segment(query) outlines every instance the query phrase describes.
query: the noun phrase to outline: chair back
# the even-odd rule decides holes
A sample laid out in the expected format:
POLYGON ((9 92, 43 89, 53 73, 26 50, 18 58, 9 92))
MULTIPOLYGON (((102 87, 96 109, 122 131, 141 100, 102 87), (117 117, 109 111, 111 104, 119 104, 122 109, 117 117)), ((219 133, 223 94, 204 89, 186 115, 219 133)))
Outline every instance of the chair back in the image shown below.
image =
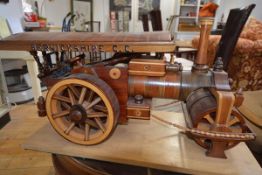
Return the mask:
POLYGON ((221 57, 223 61, 224 66, 224 70, 227 70, 229 63, 231 58, 238 39, 241 32, 251 12, 254 8, 256 6, 255 4, 251 4, 251 5, 241 9, 238 8, 230 10, 230 12, 224 29, 223 30, 221 38, 219 43, 218 46, 215 58, 216 59, 219 57, 221 57))
POLYGON ((150 14, 152 26, 153 31, 162 31, 163 29, 162 24, 161 11, 159 10, 154 10, 150 11, 150 14))
POLYGON ((148 14, 143 14, 142 17, 143 30, 145 31, 149 31, 149 23, 148 14))
POLYGON ((8 23, 6 19, 2 17, 0 17, 0 39, 3 38, 7 37, 11 35, 11 31, 9 27, 8 23))

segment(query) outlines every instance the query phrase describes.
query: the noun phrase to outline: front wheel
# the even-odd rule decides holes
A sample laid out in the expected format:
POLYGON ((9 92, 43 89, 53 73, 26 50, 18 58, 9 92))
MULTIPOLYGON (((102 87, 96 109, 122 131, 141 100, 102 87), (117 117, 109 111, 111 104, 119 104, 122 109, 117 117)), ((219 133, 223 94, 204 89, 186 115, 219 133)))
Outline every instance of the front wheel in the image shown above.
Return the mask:
POLYGON ((113 90, 102 80, 94 76, 86 74, 75 74, 67 78, 56 83, 49 91, 46 98, 46 110, 49 121, 53 127, 61 136, 74 143, 85 145, 91 145, 100 143, 109 137, 117 123, 120 109, 117 98, 113 90))

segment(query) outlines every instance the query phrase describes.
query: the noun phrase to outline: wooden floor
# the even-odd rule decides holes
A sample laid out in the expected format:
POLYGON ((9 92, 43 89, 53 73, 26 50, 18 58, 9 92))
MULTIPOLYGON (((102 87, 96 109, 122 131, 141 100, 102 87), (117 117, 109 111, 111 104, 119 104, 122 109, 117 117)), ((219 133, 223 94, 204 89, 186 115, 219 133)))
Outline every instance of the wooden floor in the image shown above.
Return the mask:
POLYGON ((32 151, 28 150, 23 150, 20 145, 31 135, 37 130, 43 126, 48 122, 47 118, 38 118, 37 113, 36 106, 31 101, 30 103, 19 105, 13 109, 10 113, 11 121, 4 127, 0 131, 0 175, 53 175, 55 174, 50 154, 39 152, 32 151))

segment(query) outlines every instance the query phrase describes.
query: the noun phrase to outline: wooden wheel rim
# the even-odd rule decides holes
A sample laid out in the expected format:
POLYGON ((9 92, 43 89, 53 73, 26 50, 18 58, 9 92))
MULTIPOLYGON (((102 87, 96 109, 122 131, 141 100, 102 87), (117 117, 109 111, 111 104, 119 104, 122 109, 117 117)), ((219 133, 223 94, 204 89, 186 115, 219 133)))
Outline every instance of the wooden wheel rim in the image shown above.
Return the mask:
MULTIPOLYGON (((232 121, 235 118, 239 119, 238 120, 237 125, 238 123, 239 130, 242 130, 240 131, 236 131, 239 132, 245 132, 246 128, 244 125, 245 122, 244 121, 240 114, 233 109, 231 113, 231 117, 232 115, 233 117, 232 121)), ((209 148, 208 147, 204 142, 208 139, 199 138, 195 138, 193 139, 197 142, 196 143, 205 148, 209 148)), ((238 141, 231 141, 227 142, 227 146, 226 149, 229 149, 233 147, 239 143, 238 141)), ((199 123, 197 125, 197 129, 203 130, 203 129, 199 124, 202 122, 200 120, 199 123)), ((229 133, 231 130, 233 134, 234 132, 233 130, 229 128, 229 133)), ((205 116, 204 114, 202 118, 205 118, 206 114, 205 116)), ((212 113, 211 111, 209 114, 206 115, 208 115, 212 113)), ((205 131, 211 131, 209 130, 204 130, 205 131)), ((215 113, 215 109, 213 112, 215 113)))
POLYGON ((63 80, 62 80, 55 84, 49 91, 46 98, 46 109, 48 118, 51 124, 56 131, 65 138, 70 141, 76 143, 84 145, 88 145, 97 144, 105 140, 110 134, 114 127, 115 121, 113 107, 110 102, 103 90, 88 81, 76 78, 71 78, 63 80), (81 85, 79 86, 85 87, 93 91, 101 98, 107 109, 107 116, 106 129, 104 133, 99 133, 92 135, 92 136, 89 140, 85 140, 85 136, 81 130, 77 128, 71 130, 69 134, 66 134, 64 129, 69 126, 64 126, 66 121, 60 118, 54 119, 53 116, 55 111, 56 113, 58 109, 57 106, 57 102, 58 100, 53 99, 54 94, 56 94, 56 92, 61 92, 61 89, 65 88, 69 85, 73 85, 71 84, 77 85, 81 85))

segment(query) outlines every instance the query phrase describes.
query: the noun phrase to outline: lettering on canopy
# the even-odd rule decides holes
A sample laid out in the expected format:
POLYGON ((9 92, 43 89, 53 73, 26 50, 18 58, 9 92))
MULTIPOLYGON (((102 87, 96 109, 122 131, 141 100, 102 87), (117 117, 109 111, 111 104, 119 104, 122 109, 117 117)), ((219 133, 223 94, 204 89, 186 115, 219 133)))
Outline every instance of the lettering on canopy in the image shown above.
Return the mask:
POLYGON ((107 51, 118 52, 135 52, 132 50, 130 50, 130 46, 128 45, 101 45, 103 44, 96 45, 90 44, 92 45, 83 45, 65 44, 33 44, 32 46, 32 50, 35 51, 66 51, 85 52, 103 52, 107 51))

